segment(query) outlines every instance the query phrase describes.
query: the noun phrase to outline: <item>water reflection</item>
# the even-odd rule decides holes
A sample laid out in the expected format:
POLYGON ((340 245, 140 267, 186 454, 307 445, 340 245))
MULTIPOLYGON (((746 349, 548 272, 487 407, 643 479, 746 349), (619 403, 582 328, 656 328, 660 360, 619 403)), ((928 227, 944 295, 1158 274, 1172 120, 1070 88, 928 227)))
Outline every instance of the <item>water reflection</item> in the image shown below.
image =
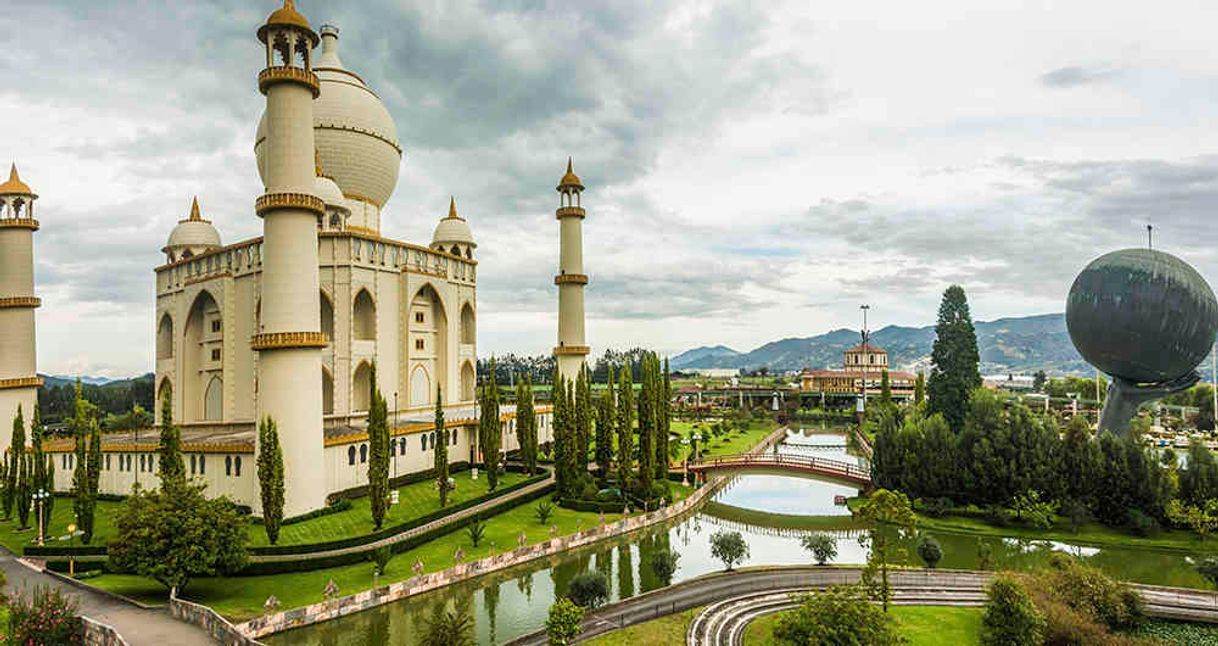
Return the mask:
MULTIPOLYGON (((739 474, 715 499, 721 505, 708 505, 704 510, 666 526, 654 528, 457 585, 347 617, 264 639, 270 645, 303 644, 345 645, 382 643, 400 645, 416 643, 425 618, 437 607, 468 606, 474 619, 478 644, 498 644, 543 627, 549 606, 576 574, 591 568, 604 573, 610 582, 612 602, 661 587, 661 583, 651 568, 651 554, 674 547, 681 555, 674 582, 721 570, 723 565, 711 557, 708 542, 710 534, 724 527, 744 533, 752 554, 744 565, 792 565, 812 562, 798 539, 810 530, 782 525, 792 520, 778 515, 759 523, 756 512, 833 516, 816 520, 817 526, 837 538, 837 563, 862 563, 867 552, 858 542, 859 529, 851 527, 847 510, 833 504, 834 495, 856 495, 850 486, 774 474, 739 474)), ((939 567, 954 568, 1028 569, 1044 563, 1054 551, 1068 551, 1122 579, 1166 585, 1204 587, 1184 556, 1175 553, 1075 546, 1060 542, 991 538, 963 534, 935 533, 945 553, 939 567)), ((858 460, 846 450, 844 436, 812 429, 793 433, 778 451, 813 451, 830 459, 858 460)), ((912 537, 904 543, 910 565, 918 565, 912 537)))

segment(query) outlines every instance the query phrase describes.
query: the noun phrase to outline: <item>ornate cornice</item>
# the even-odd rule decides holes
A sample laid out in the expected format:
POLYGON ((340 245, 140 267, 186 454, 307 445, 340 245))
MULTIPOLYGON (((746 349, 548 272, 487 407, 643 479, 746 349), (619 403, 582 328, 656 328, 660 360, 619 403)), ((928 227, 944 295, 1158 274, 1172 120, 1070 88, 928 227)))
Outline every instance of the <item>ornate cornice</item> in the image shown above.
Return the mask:
POLYGON ((263 69, 258 76, 258 83, 260 91, 265 95, 271 86, 278 83, 294 83, 302 85, 310 89, 315 99, 320 95, 320 89, 319 80, 316 74, 302 68, 290 66, 274 66, 263 69))
POLYGON ((255 205, 256 214, 264 218, 267 211, 291 208, 311 211, 319 216, 324 216, 324 202, 314 195, 302 193, 281 192, 283 193, 267 193, 257 198, 255 205))
POLYGON ((43 379, 36 376, 34 377, 28 377, 5 379, 0 379, 0 390, 35 387, 39 387, 43 385, 43 379))
POLYGON ((40 228, 40 224, 38 220, 31 218, 0 218, 0 228, 24 228, 36 231, 40 228))
POLYGON ((572 206, 565 207, 561 207, 556 210, 556 219, 560 220, 565 217, 577 217, 582 219, 586 217, 585 211, 582 207, 572 206))
POLYGON ((386 136, 376 131, 339 124, 322 122, 316 125, 314 129, 348 131, 366 135, 381 141, 392 147, 401 156, 402 150, 400 146, 386 136))
POLYGON ((553 353, 557 356, 584 356, 590 354, 590 347, 585 345, 566 345, 555 347, 553 353))
POLYGON ((29 296, 23 297, 0 297, 0 309, 11 308, 37 308, 41 306, 41 299, 37 297, 29 296))
POLYGON ((329 339, 322 332, 276 332, 257 334, 251 337, 251 348, 257 351, 290 348, 325 348, 329 343, 329 339))
POLYGON ((554 281, 555 285, 573 284, 578 285, 587 285, 589 281, 588 276, 584 274, 579 274, 570 273, 566 274, 560 274, 555 276, 554 281))

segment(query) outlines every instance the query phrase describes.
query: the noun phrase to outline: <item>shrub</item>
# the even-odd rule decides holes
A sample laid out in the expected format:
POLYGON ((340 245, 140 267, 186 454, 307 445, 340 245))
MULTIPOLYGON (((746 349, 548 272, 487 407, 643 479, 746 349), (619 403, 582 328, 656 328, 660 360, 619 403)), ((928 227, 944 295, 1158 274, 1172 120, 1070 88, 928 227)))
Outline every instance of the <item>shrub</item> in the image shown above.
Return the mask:
POLYGON ((567 646, 574 643, 582 631, 582 622, 584 618, 585 610, 565 597, 556 600, 550 607, 545 625, 549 646, 567 646))
POLYGON ((1050 567, 1037 573, 1032 584, 1041 587, 1050 595, 1112 629, 1125 630, 1136 627, 1144 621, 1145 615, 1141 600, 1128 585, 1114 580, 1097 569, 1084 565, 1075 559, 1063 554, 1054 554, 1050 561, 1050 567))
POLYGON ((934 569, 943 556, 942 547, 934 537, 928 534, 923 534, 918 540, 916 547, 918 555, 928 568, 934 569))
POLYGON ((797 645, 814 644, 830 644, 846 646, 881 646, 901 644, 905 641, 896 633, 891 618, 879 607, 869 602, 856 586, 833 586, 820 593, 795 596, 791 599, 799 604, 797 608, 781 616, 774 629, 774 636, 780 643, 797 645))
POLYGON ((1045 626, 1045 621, 1017 579, 1009 575, 1002 575, 995 578, 987 588, 987 603, 982 623, 981 645, 986 646, 1020 646, 1041 644, 1045 626))
POLYGON ((476 519, 466 527, 466 532, 474 548, 477 547, 484 536, 487 528, 487 522, 476 519))
POLYGON ((818 565, 824 566, 827 561, 834 559, 837 555, 837 550, 836 541, 831 535, 824 533, 816 533, 806 535, 801 538, 801 544, 804 549, 811 552, 818 565))
POLYGON ((680 555, 677 551, 670 549, 665 550, 659 550, 653 553, 650 562, 650 566, 653 572, 664 585, 668 585, 671 581, 678 567, 680 555))
POLYGON ((584 608, 597 608, 609 599, 609 585, 606 576, 601 572, 593 570, 583 572, 575 576, 568 585, 566 596, 575 604, 584 608))
POLYGON ((537 519, 539 524, 546 525, 553 513, 554 509, 552 504, 542 500, 535 508, 534 515, 537 519))
POLYGON ((1131 532, 1138 536, 1147 537, 1157 535, 1160 529, 1159 523, 1152 517, 1139 510, 1131 509, 1128 513, 1128 527, 1131 532))
POLYGON ((77 613, 77 601, 65 596, 56 588, 38 586, 28 596, 23 592, 9 598, 9 624, 5 643, 22 644, 57 644, 68 645, 81 643, 81 620, 77 613))

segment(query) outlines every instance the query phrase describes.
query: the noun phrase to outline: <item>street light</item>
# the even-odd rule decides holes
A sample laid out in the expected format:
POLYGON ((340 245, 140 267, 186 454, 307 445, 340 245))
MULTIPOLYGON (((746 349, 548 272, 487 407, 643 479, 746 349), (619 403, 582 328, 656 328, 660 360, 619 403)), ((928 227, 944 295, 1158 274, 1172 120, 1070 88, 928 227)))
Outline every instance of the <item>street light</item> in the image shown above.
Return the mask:
POLYGON ((33 501, 37 505, 38 513, 38 523, 39 527, 38 544, 40 547, 44 545, 44 518, 43 516, 44 502, 50 495, 46 490, 41 488, 32 494, 33 501))

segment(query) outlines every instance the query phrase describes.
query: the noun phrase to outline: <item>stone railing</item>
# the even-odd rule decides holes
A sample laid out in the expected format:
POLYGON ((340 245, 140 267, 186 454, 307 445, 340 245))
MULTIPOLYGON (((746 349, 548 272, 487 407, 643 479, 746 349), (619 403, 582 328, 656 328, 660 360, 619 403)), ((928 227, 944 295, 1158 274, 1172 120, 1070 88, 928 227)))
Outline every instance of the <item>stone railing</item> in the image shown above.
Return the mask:
MULTIPOLYGON (((658 510, 606 524, 565 537, 559 537, 467 563, 460 563, 442 571, 416 576, 406 580, 347 596, 270 614, 236 625, 236 629, 251 639, 344 616, 386 604, 472 578, 564 552, 679 517, 697 508, 727 480, 715 477, 683 500, 658 510)), ((764 452, 787 435, 787 430, 784 426, 770 434, 750 452, 764 452)))
POLYGON ((170 597, 170 613, 175 618, 201 627, 212 637, 226 646, 262 646, 262 644, 249 637, 227 620, 210 608, 206 606, 179 599, 175 596, 170 597))
POLYGON ((82 643, 88 646, 128 646, 128 642, 110 625, 99 622, 88 617, 81 616, 82 643))

